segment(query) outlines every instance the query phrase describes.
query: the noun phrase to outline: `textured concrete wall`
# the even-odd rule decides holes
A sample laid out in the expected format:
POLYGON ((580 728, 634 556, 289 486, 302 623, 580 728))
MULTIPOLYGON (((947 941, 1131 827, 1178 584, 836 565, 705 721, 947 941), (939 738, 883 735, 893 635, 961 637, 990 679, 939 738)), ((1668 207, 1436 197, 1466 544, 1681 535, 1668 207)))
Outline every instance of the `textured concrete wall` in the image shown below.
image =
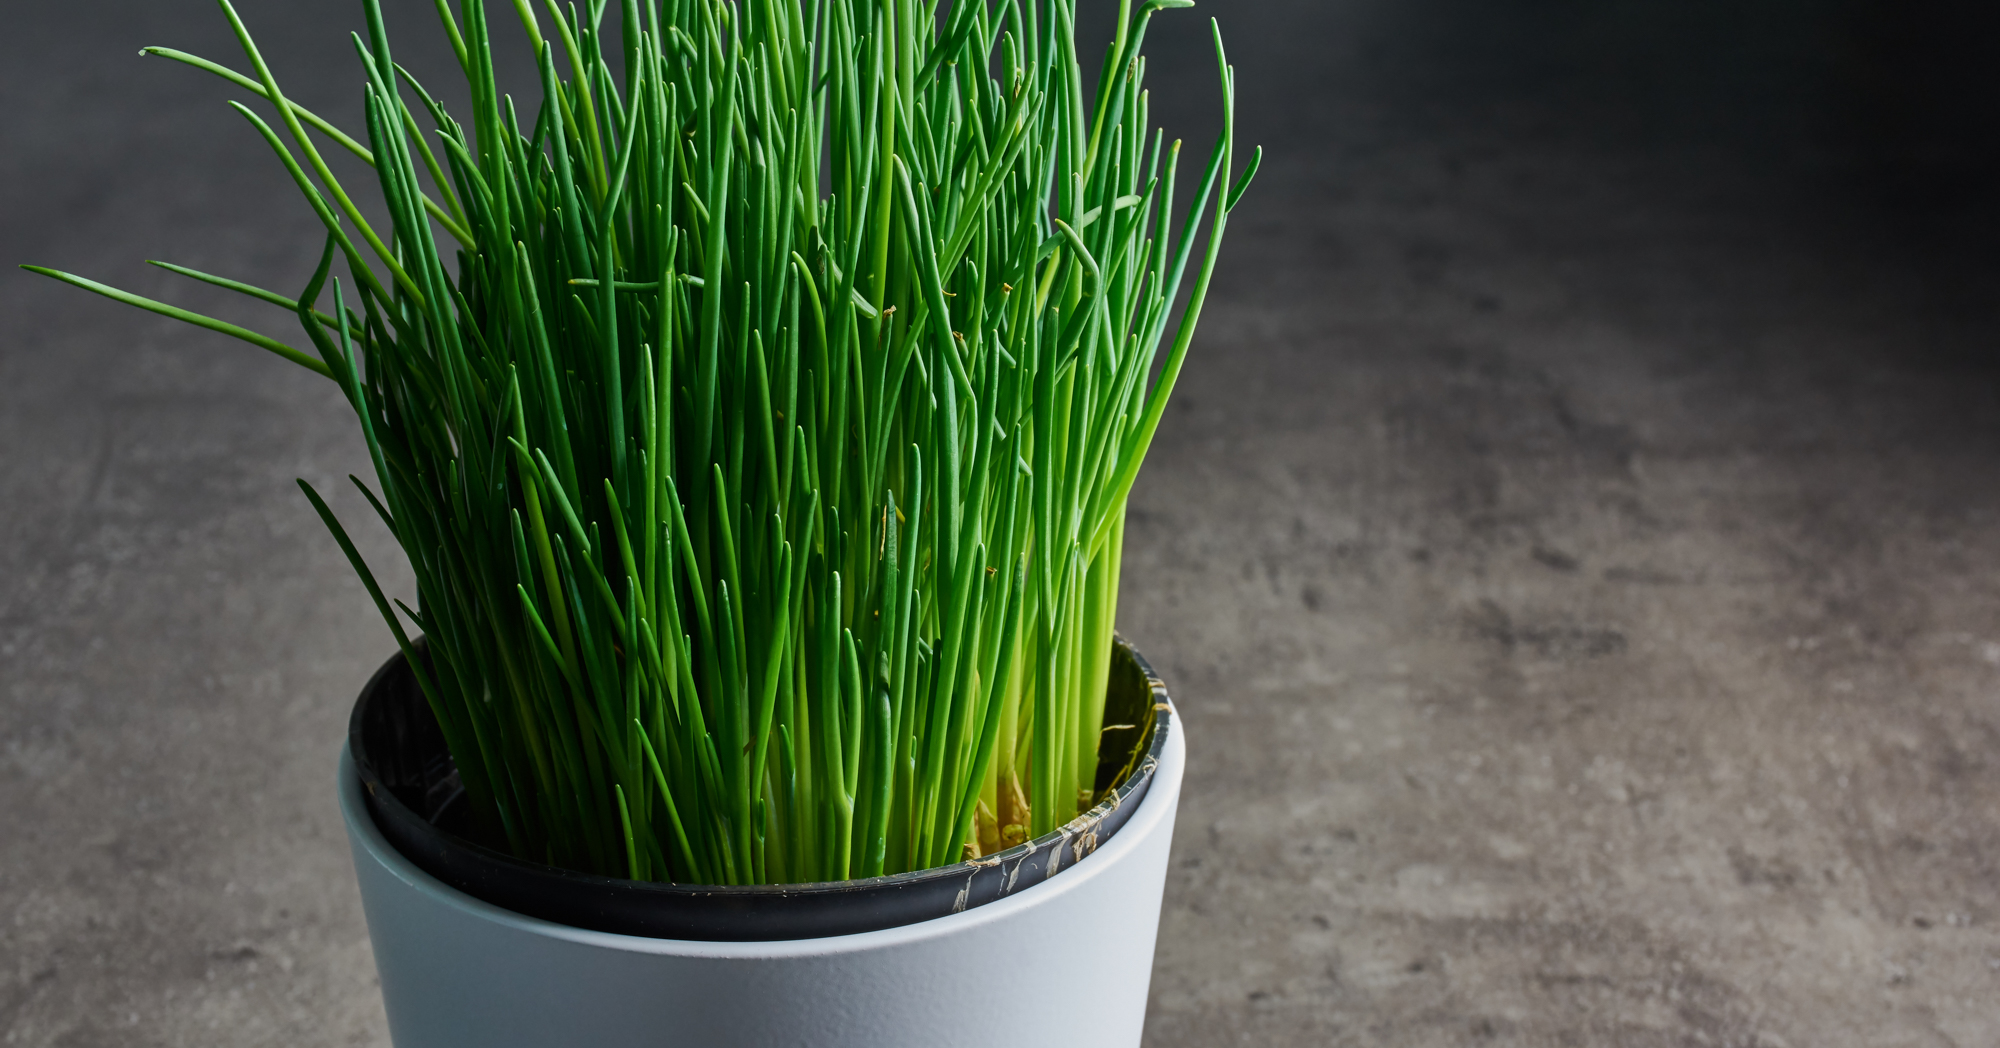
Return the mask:
MULTIPOLYGON (((2000 513, 1994 160, 2000 125, 1991 19, 1968 4, 1256 0, 1163 15, 1154 33, 1157 107, 1198 143, 1214 121, 1200 13, 1225 19, 1248 133, 1271 153, 1234 238, 1180 396, 1134 500, 1122 621, 1181 697, 1194 751, 1155 975, 1150 1044, 1992 1045, 2000 1042, 2000 513)), ((320 380, 245 348, 16 272, 0 282, 0 1043, 37 1046, 382 1044, 381 1010, 330 784, 348 700, 390 643, 291 478, 328 488, 366 462, 343 407, 320 380)), ((8 9, 0 226, 6 260, 52 263, 237 319, 284 322, 138 264, 146 256, 297 286, 317 253, 312 220, 216 80, 132 52, 150 42, 227 55, 226 28, 207 4, 175 0, 8 9)), ((360 26, 356 4, 243 3, 294 96, 353 125, 360 81, 341 32, 360 26)), ((394 3, 402 50, 419 70, 443 69, 422 3, 394 3)), ((373 559, 394 563, 384 534, 363 533, 373 559)))

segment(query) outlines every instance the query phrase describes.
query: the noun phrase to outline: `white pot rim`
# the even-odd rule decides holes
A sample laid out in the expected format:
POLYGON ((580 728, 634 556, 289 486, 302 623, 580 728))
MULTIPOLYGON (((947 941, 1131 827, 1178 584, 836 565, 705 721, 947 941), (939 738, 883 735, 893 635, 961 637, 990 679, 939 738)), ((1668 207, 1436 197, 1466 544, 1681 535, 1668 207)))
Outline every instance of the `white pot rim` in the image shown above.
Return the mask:
POLYGON ((891 928, 818 938, 741 942, 653 938, 589 930, 527 916, 481 900, 448 885, 417 867, 386 840, 369 814, 359 778, 345 742, 340 755, 338 785, 342 813, 358 854, 363 852, 396 879, 439 904, 472 917, 535 936, 621 952, 721 959, 771 959, 825 956, 881 950, 944 938, 993 924, 1085 888, 1142 845, 1174 812, 1185 772, 1184 728, 1176 716, 1149 788, 1127 823, 1093 852, 1043 882, 958 913, 891 928))

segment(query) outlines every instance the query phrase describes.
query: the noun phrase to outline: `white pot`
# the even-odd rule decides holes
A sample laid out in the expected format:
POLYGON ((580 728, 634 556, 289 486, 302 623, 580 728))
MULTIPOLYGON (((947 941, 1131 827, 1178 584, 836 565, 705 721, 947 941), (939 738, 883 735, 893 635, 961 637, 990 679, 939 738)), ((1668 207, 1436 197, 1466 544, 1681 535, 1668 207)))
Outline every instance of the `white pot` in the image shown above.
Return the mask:
POLYGON ((1037 1044, 1122 1048, 1140 1043, 1165 874, 1185 763, 1184 723, 1176 718, 1150 787, 1128 823, 1093 853, 1045 882, 964 912, 892 928, 832 937, 770 942, 703 942, 631 936, 574 928, 505 910, 460 892, 419 869, 385 841, 368 811, 350 755, 342 749, 339 790, 394 1044, 399 1048, 468 1048, 788 1046, 804 1048, 1012 1048, 1037 1044))

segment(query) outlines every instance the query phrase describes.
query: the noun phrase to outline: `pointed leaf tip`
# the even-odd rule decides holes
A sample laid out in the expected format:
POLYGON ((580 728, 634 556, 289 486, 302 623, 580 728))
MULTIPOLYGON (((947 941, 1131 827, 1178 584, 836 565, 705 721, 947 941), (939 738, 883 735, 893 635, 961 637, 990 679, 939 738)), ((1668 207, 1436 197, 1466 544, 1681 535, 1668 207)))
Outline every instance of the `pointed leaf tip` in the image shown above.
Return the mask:
POLYGON ((1250 185, 1261 164, 1262 150, 1261 145, 1254 148, 1252 156, 1245 170, 1228 194, 1224 208, 1225 212, 1233 210, 1250 185))

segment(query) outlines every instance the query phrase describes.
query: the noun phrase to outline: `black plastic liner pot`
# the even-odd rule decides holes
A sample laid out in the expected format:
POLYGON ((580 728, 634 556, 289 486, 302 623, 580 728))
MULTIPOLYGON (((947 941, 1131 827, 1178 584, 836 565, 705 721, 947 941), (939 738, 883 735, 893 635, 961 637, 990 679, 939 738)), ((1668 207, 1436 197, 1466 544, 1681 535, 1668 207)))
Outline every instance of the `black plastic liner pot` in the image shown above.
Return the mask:
POLYGON ((467 838, 464 796, 441 732, 401 654, 387 661, 364 688, 351 714, 349 747, 374 822, 388 842, 420 869, 475 898, 524 915, 594 931, 677 940, 755 942, 838 936, 912 924, 977 907, 1040 883, 1088 856, 1120 829, 1145 796, 1172 728, 1172 707, 1163 683, 1137 652, 1119 637, 1112 661, 1100 747, 1096 806, 1059 830, 992 856, 928 870, 850 881, 760 886, 704 886, 647 882, 579 873, 522 860, 467 838))

